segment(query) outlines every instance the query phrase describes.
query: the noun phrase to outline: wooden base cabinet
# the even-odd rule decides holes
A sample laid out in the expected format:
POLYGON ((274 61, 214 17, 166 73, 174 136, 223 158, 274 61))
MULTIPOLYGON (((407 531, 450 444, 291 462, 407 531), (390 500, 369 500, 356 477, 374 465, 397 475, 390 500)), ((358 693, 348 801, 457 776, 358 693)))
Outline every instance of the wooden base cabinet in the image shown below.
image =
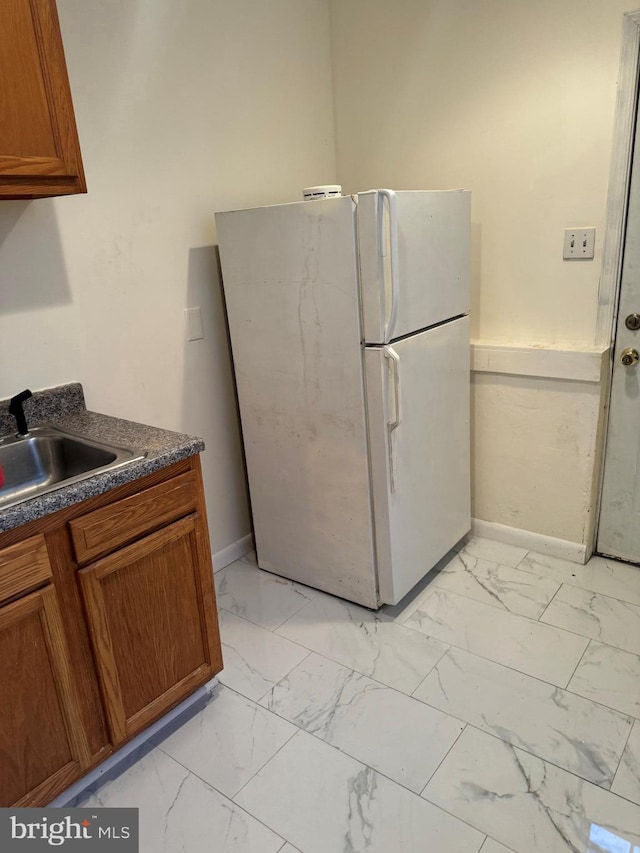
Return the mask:
POLYGON ((141 731, 154 719, 191 693, 196 686, 211 677, 221 661, 213 609, 207 599, 210 595, 210 583, 207 566, 200 557, 201 547, 197 516, 190 515, 83 569, 80 576, 103 696, 114 744, 118 744, 141 731))
POLYGON ((50 585, 0 609, 0 684, 5 698, 0 702, 0 804, 23 806, 36 805, 50 798, 50 793, 60 787, 65 787, 82 774, 82 770, 89 766, 89 752, 80 720, 61 617, 54 588, 50 585))
POLYGON ((194 456, 166 469, 0 536, 0 806, 43 806, 80 777, 222 670, 212 566, 199 459, 194 456))

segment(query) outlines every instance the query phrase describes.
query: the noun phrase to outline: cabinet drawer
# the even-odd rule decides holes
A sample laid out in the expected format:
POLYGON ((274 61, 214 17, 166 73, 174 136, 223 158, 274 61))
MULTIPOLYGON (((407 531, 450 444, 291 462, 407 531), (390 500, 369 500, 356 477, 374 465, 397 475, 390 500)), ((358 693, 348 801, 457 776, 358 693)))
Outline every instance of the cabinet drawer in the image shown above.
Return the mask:
POLYGON ((194 472, 189 472, 69 522, 69 526, 78 564, 83 564, 107 554, 145 534, 185 515, 195 510, 197 505, 197 490, 194 472))
POLYGON ((31 590, 43 584, 52 574, 44 535, 38 535, 0 551, 0 604, 17 595, 31 590))

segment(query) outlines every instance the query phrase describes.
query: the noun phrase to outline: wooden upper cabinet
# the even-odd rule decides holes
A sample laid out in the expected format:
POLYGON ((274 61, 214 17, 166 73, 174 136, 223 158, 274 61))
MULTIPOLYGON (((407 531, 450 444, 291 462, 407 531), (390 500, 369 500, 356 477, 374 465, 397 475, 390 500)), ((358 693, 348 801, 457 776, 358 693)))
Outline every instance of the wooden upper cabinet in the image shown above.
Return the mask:
POLYGON ((0 0, 0 198, 34 198, 87 192, 55 0, 0 0))

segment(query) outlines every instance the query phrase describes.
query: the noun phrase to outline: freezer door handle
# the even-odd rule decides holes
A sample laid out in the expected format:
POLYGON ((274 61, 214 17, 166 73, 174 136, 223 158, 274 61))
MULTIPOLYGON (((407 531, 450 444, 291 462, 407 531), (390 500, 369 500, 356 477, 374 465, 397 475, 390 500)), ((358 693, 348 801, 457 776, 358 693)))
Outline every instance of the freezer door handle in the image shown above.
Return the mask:
POLYGON ((388 208, 389 228, 389 246, 391 289, 391 303, 388 317, 385 322, 384 335, 384 343, 390 342, 396 322, 398 309, 399 291, 398 250, 398 224, 396 194, 393 190, 378 189, 378 207, 379 241, 380 251, 383 258, 387 257, 387 241, 385 231, 384 205, 386 200, 388 208))
POLYGON ((394 419, 387 422, 388 447, 388 451, 390 475, 390 483, 391 491, 395 493, 395 468, 393 446, 394 448, 393 434, 400 423, 400 406, 399 383, 399 366, 400 360, 396 351, 390 346, 385 346, 384 351, 385 357, 388 361, 389 369, 393 377, 394 401, 394 419))

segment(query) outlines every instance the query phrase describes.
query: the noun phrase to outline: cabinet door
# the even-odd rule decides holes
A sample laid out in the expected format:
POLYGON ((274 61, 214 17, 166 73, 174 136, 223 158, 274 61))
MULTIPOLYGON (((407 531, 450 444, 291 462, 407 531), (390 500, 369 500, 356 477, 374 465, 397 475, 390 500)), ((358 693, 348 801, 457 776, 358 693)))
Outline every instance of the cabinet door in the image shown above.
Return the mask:
POLYGON ((41 805, 80 776, 82 768, 89 765, 89 752, 80 722, 60 615, 54 588, 50 585, 0 609, 0 684, 4 686, 0 694, 0 807, 41 805))
POLYGON ((79 573, 104 701, 114 743, 120 743, 144 728, 208 680, 222 668, 210 555, 205 550, 200 515, 192 514, 88 566, 79 573))
POLYGON ((3 0, 0 4, 0 198, 24 198, 85 192, 86 188, 56 7, 55 0, 3 0))

